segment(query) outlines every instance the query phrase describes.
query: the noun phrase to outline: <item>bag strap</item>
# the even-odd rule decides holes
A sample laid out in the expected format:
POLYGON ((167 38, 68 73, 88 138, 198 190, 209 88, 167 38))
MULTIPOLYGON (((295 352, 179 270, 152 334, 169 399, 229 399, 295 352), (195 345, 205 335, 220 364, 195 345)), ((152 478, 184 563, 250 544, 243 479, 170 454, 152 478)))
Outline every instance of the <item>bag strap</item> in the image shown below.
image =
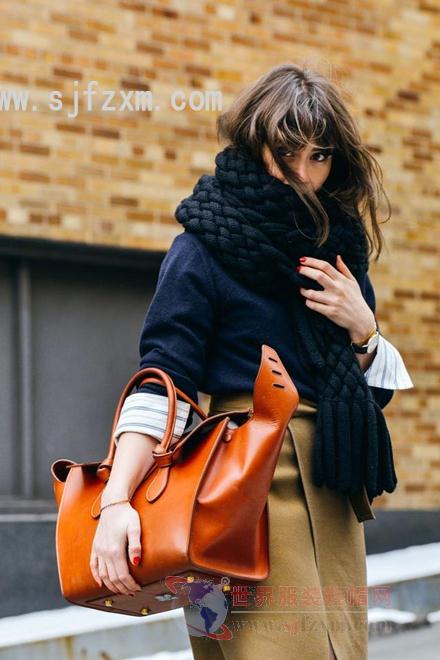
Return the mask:
POLYGON ((133 374, 125 386, 119 398, 115 411, 110 435, 108 451, 107 455, 99 465, 97 472, 98 477, 105 482, 110 477, 110 469, 113 463, 116 450, 116 444, 113 437, 120 415, 125 400, 135 386, 141 381, 141 385, 151 381, 165 386, 168 400, 168 414, 166 426, 162 442, 162 446, 167 448, 171 442, 176 422, 177 406, 177 393, 188 403, 203 420, 207 417, 206 413, 187 395, 174 385, 173 381, 169 375, 163 370, 157 367, 146 367, 133 374), (152 376, 145 378, 149 374, 155 374, 156 377, 152 376))
MULTIPOLYGON (((262 344, 260 365, 254 382, 253 393, 253 405, 252 416, 266 423, 287 425, 287 421, 298 407, 299 394, 295 385, 284 366, 277 352, 267 344, 262 344)), ((191 405, 203 421, 208 417, 201 408, 188 396, 176 388, 170 376, 164 371, 156 367, 147 367, 137 372, 130 378, 121 395, 115 411, 107 456, 98 467, 97 472, 98 477, 104 482, 108 480, 116 449, 113 437, 124 400, 135 384, 149 374, 155 374, 156 378, 145 378, 142 383, 154 381, 164 385, 167 391, 168 401, 168 415, 166 427, 163 439, 156 449, 161 453, 169 454, 168 450, 172 439, 172 434, 175 428, 177 403, 176 392, 191 405)), ((166 455, 163 460, 168 460, 166 455)))
MULTIPOLYGON (((177 394, 178 394, 192 407, 199 417, 200 417, 204 420, 207 416, 201 407, 192 400, 189 396, 176 386, 175 386, 173 382, 177 394)), ((144 385, 145 383, 150 382, 161 384, 161 382, 158 378, 150 377, 142 381, 140 386, 144 385)))

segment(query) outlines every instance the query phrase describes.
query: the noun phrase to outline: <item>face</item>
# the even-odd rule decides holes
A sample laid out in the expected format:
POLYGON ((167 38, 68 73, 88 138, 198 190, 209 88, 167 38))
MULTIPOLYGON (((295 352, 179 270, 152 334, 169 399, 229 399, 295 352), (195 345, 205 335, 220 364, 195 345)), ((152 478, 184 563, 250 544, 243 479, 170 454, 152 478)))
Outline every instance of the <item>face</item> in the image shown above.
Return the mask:
MULTIPOLYGON (((325 181, 330 173, 332 161, 332 149, 325 149, 310 143, 304 148, 295 153, 284 148, 280 148, 280 153, 288 167, 316 192, 325 181)), ((263 146, 263 157, 268 173, 279 179, 286 184, 288 183, 284 176, 275 163, 266 144, 263 146)))

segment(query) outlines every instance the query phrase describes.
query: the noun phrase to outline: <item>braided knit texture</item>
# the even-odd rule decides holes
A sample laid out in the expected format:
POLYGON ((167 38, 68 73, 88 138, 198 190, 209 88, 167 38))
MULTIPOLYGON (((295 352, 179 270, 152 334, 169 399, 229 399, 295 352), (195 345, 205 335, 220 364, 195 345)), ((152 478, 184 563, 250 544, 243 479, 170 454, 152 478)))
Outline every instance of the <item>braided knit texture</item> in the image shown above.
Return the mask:
POLYGON ((349 333, 321 313, 309 308, 299 291, 300 287, 322 291, 323 287, 316 281, 295 271, 299 257, 304 255, 327 261, 336 267, 336 255, 340 254, 360 286, 368 269, 367 242, 360 220, 345 213, 322 185, 316 194, 330 218, 330 235, 321 248, 315 245, 317 228, 310 213, 293 188, 268 173, 263 163, 232 146, 228 146, 215 156, 215 175, 201 175, 191 195, 181 201, 175 212, 176 220, 182 224, 185 230, 197 234, 212 254, 231 275, 246 286, 262 295, 274 297, 288 306, 292 325, 295 348, 312 373, 316 387, 318 408, 313 451, 313 482, 318 487, 326 486, 346 494, 355 494, 365 485, 370 500, 386 491, 392 493, 397 484, 390 436, 382 410, 375 400, 350 343, 349 333))

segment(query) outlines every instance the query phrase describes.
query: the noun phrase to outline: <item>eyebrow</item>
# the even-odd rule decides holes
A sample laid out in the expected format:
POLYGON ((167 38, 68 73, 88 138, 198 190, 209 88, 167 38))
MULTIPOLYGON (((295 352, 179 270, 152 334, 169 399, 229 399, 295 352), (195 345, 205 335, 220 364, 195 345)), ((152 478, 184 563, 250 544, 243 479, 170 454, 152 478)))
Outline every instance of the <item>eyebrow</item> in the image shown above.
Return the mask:
MULTIPOLYGON (((329 151, 334 149, 335 147, 335 145, 331 146, 316 146, 312 148, 312 151, 320 151, 327 150, 329 151)), ((280 145, 276 148, 279 149, 294 149, 294 147, 290 147, 285 145, 280 145)))
MULTIPOLYGON (((313 153, 321 151, 326 151, 333 152, 335 149, 335 145, 331 146, 320 147, 318 146, 312 148, 312 153, 313 153)), ((290 150, 294 150, 295 152, 295 148, 282 145, 281 145, 277 147, 277 150, 285 149, 290 150)))

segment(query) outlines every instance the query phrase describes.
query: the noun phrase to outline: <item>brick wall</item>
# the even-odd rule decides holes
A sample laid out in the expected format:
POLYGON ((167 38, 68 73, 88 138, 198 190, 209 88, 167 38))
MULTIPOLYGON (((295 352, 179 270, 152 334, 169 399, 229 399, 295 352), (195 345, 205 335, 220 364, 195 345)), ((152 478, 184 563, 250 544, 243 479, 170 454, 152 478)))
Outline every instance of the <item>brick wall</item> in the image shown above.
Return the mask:
POLYGON ((438 508, 440 499, 440 441, 439 254, 439 187, 440 125, 438 119, 440 71, 440 6, 435 0, 329 1, 231 2, 111 0, 104 2, 79 0, 59 5, 53 0, 29 0, 25 2, 1 3, 0 89, 28 90, 36 111, 2 113, 0 129, 0 234, 164 250, 181 227, 173 218, 174 206, 189 193, 200 174, 212 170, 217 146, 214 127, 218 110, 179 112, 168 107, 171 91, 221 91, 224 109, 241 88, 279 62, 306 60, 337 80, 352 98, 352 107, 364 138, 384 168, 384 182, 394 210, 391 220, 382 226, 387 246, 379 262, 370 269, 378 300, 378 315, 383 333, 400 349, 416 387, 396 394, 386 411, 395 450, 399 482, 398 490, 377 500, 378 506, 398 508, 438 508), (100 111, 105 89, 116 90, 111 104, 118 108, 122 101, 119 90, 150 90, 162 108, 144 112, 100 111), (77 118, 71 118, 76 80, 80 96, 91 79, 99 83, 92 113, 80 106, 77 118), (63 92, 63 108, 57 113, 46 108, 50 90, 63 92))

